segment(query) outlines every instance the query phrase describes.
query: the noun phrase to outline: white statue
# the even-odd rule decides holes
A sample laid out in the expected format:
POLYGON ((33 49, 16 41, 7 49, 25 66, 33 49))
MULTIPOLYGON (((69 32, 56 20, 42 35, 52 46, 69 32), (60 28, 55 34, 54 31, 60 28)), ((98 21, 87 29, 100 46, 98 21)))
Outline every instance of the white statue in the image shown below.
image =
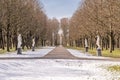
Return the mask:
POLYGON ((86 37, 85 40, 85 47, 88 47, 88 43, 86 37))
POLYGON ((35 38, 33 38, 32 41, 32 47, 36 46, 35 45, 35 38))
POLYGON ((35 38, 33 38, 32 41, 32 51, 35 51, 35 38))
POLYGON ((22 54, 21 46, 22 44, 22 39, 21 34, 19 34, 17 40, 18 38, 18 42, 17 49, 18 47, 17 51, 17 54, 22 54))
POLYGON ((17 40, 18 38, 18 43, 17 48, 21 48, 22 42, 21 34, 19 34, 17 40))
POLYGON ((100 37, 101 36, 97 35, 97 39, 96 44, 98 47, 98 49, 102 48, 100 46, 100 37))

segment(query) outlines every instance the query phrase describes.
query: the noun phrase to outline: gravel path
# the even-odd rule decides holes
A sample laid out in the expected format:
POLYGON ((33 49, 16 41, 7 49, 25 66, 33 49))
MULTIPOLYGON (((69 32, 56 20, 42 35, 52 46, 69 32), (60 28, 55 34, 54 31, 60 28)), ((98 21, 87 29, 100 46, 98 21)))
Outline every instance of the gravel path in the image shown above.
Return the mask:
POLYGON ((58 46, 60 47, 57 47, 49 53, 42 58, 49 59, 76 59, 78 58, 74 56, 63 47, 62 46, 58 46))

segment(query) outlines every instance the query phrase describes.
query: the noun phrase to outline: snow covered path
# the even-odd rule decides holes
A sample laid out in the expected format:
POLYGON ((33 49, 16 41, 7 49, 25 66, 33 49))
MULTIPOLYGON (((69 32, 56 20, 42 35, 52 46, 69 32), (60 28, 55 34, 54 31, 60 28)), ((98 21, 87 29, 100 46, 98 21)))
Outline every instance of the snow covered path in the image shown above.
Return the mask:
MULTIPOLYGON (((0 80, 120 80, 120 73, 113 73, 106 70, 107 66, 114 65, 120 65, 120 62, 107 61, 91 60, 80 60, 74 59, 76 60, 70 59, 27 59, 21 60, 17 59, 9 60, 5 59, 7 60, 0 60, 0 80)), ((22 57, 30 57, 37 56, 42 57, 55 48, 46 47, 48 48, 42 48, 44 49, 37 50, 34 52, 28 51, 27 53, 25 52, 26 55, 16 55, 16 53, 3 55, 0 55, 2 57, 22 57)), ((81 53, 77 50, 72 50, 72 49, 68 51, 72 53, 70 54, 76 55, 78 57, 90 57, 87 55, 85 55, 81 53)))

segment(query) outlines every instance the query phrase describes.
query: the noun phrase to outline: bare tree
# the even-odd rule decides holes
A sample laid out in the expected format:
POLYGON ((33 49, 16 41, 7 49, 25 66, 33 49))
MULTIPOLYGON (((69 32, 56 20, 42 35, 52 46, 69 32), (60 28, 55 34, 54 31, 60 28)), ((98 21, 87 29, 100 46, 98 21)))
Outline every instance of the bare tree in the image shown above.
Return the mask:
POLYGON ((102 49, 106 48, 107 49, 109 48, 111 54, 114 49, 114 47, 118 48, 120 44, 119 41, 120 43, 119 35, 120 27, 119 29, 120 13, 119 15, 120 9, 119 10, 120 6, 120 2, 117 0, 84 0, 82 6, 81 3, 79 7, 73 15, 70 21, 71 26, 70 29, 70 34, 71 34, 70 36, 73 41, 73 39, 78 42, 79 40, 80 45, 84 45, 83 42, 84 39, 87 38, 88 38, 90 48, 92 48, 96 47, 95 40, 96 42, 96 36, 99 34, 101 40, 100 41, 102 49))

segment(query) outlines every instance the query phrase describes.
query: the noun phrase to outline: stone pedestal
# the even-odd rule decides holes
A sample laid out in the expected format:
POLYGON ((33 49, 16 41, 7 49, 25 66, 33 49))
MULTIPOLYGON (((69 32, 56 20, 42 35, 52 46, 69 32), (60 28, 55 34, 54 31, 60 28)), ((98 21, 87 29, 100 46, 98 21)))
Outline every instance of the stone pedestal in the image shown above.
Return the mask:
POLYGON ((85 47, 85 52, 88 52, 88 47, 85 47))
POLYGON ((97 56, 102 56, 101 49, 99 48, 97 48, 97 56))
POLYGON ((20 48, 17 49, 17 54, 22 54, 22 49, 20 48))
POLYGON ((35 51, 35 47, 33 45, 32 50, 33 51, 35 51))

